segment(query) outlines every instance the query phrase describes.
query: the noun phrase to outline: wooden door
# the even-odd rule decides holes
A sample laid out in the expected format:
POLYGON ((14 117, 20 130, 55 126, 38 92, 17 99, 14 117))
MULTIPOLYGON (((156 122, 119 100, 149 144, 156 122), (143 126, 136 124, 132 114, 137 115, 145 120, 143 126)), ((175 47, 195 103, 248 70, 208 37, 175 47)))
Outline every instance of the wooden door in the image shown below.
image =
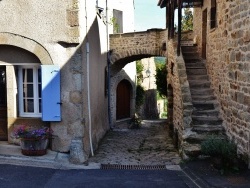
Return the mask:
POLYGON ((5 66, 0 66, 0 140, 7 140, 7 104, 6 87, 6 70, 5 66))
POLYGON ((129 118, 130 116, 130 101, 131 95, 130 97, 131 91, 131 86, 129 82, 125 80, 124 80, 120 82, 117 87, 117 95, 116 112, 116 119, 120 119, 129 118))
POLYGON ((206 43, 207 33, 207 9, 205 9, 202 14, 202 58, 205 59, 206 59, 206 45, 207 41, 206 43))

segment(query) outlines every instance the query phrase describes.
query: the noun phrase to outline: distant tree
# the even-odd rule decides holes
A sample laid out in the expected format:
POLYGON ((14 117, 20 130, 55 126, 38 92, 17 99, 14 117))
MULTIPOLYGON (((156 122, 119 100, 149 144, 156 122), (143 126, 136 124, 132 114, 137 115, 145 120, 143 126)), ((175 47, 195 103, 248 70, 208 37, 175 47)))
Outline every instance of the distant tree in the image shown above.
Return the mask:
POLYGON ((193 14, 190 8, 185 8, 184 11, 184 15, 182 17, 182 21, 181 25, 182 23, 181 27, 182 31, 186 31, 193 30, 193 14))
POLYGON ((143 73, 142 73, 144 69, 144 67, 141 61, 142 60, 138 60, 137 62, 136 60, 136 66, 137 80, 138 84, 141 84, 143 79, 143 73))
POLYGON ((136 60, 136 68, 137 78, 136 95, 136 110, 139 110, 140 106, 143 104, 145 95, 145 91, 144 89, 141 85, 143 80, 143 73, 142 73, 144 69, 144 67, 141 61, 142 60, 138 60, 137 62, 136 60))
POLYGON ((144 102, 145 92, 144 88, 140 85, 137 85, 136 88, 136 110, 140 110, 139 109, 144 102))
POLYGON ((157 90, 159 93, 159 94, 162 98, 166 98, 167 96, 167 72, 165 58, 163 59, 155 59, 156 69, 156 77, 155 75, 156 80, 157 90))

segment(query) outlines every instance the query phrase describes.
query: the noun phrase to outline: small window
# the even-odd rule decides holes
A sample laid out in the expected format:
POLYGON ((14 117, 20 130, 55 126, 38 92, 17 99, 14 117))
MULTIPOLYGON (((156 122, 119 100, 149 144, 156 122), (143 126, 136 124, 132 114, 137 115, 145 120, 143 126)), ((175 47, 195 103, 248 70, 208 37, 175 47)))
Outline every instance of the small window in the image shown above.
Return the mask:
POLYGON ((216 27, 217 26, 216 19, 217 15, 216 17, 216 0, 211 0, 211 5, 210 20, 210 28, 212 29, 216 27))
POLYGON ((18 70, 18 79, 19 85, 18 89, 19 97, 19 113, 20 117, 41 117, 41 70, 39 66, 26 67, 20 66, 18 70))
POLYGON ((114 35, 116 33, 123 33, 123 12, 118 10, 115 10, 114 8, 113 13, 112 23, 113 25, 113 31, 114 35))

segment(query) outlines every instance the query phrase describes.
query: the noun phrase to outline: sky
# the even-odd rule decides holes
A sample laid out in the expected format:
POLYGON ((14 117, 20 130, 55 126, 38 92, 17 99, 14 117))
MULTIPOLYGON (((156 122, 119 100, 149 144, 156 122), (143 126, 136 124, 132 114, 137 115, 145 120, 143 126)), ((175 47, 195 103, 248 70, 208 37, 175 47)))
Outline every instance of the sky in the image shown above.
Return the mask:
POLYGON ((160 28, 165 29, 165 8, 161 9, 158 5, 157 7, 158 0, 134 0, 135 12, 135 31, 146 31, 147 29, 156 28, 160 28))

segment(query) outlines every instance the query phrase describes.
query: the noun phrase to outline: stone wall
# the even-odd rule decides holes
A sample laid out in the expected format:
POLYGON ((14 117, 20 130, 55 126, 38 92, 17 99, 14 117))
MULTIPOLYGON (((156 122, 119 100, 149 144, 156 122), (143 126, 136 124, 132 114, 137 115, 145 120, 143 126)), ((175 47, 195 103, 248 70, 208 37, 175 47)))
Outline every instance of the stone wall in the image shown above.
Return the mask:
MULTIPOLYGON (((237 0, 231 1, 221 0, 217 0, 217 25, 214 29, 210 29, 210 1, 205 0, 202 9, 195 9, 194 14, 194 29, 200 41, 201 41, 202 37, 200 28, 202 28, 202 11, 206 9, 208 10, 207 41, 207 58, 206 63, 209 76, 216 96, 220 104, 225 128, 229 137, 237 143, 239 152, 250 154, 249 140, 250 128, 250 63, 249 65, 250 57, 250 20, 249 16, 250 2, 247 0, 237 0)), ((201 42, 198 43, 201 50, 201 42)))
MULTIPOLYGON (((22 64, 25 55, 29 52, 36 56, 39 62, 31 60, 25 63, 39 63, 43 65, 52 64, 60 66, 61 74, 61 109, 62 121, 58 122, 44 122, 49 124, 53 130, 54 138, 52 141, 52 150, 63 152, 69 152, 72 140, 79 139, 83 142, 83 152, 90 153, 89 124, 88 116, 91 111, 92 120, 91 135, 94 149, 97 148, 98 143, 108 129, 108 113, 107 111, 108 101, 105 95, 105 68, 107 65, 107 58, 106 53, 107 49, 106 32, 105 38, 101 40, 101 35, 105 32, 99 32, 99 30, 105 31, 106 25, 96 16, 96 1, 91 1, 67 0, 63 1, 47 0, 41 2, 37 0, 24 2, 20 4, 20 0, 0 1, 1 14, 0 45, 4 46, 8 45, 8 53, 12 54, 17 47, 21 53, 13 54, 22 59, 13 58, 0 53, 0 65, 7 65, 8 106, 9 112, 8 111, 9 134, 11 133, 11 127, 24 122, 24 118, 20 117, 17 109, 18 104, 15 98, 17 90, 13 81, 17 79, 14 71, 17 66, 22 64), (87 84, 87 72, 89 72, 90 78, 90 102, 87 97, 88 93, 87 84), (89 101, 91 105, 91 110, 86 109, 89 101), (89 70, 87 70, 87 55, 89 62, 89 70), (87 54, 87 42, 89 45, 89 54, 87 54), (88 38, 85 37, 88 33, 88 38)), ((36 123, 39 121, 31 117, 27 122, 32 122, 36 123)))
POLYGON ((144 32, 136 32, 132 33, 116 34, 110 35, 110 49, 113 49, 112 62, 118 62, 123 59, 127 57, 130 57, 137 56, 137 58, 130 60, 132 61, 143 58, 153 56, 165 56, 164 43, 166 43, 166 37, 167 33, 166 30, 158 29, 152 29, 144 32))
POLYGON ((136 86, 134 80, 131 79, 126 72, 122 69, 119 73, 112 77, 111 76, 111 81, 110 85, 111 89, 110 96, 111 94, 111 100, 110 104, 111 112, 111 117, 112 125, 113 127, 116 123, 116 99, 117 97, 116 92, 118 84, 123 80, 126 80, 130 82, 131 86, 130 109, 130 117, 132 117, 135 113, 135 99, 136 95, 135 90, 136 92, 136 86))
POLYGON ((167 78, 168 88, 172 88, 173 92, 173 96, 169 96, 174 98, 169 100, 173 103, 173 113, 168 115, 170 115, 173 117, 168 117, 169 119, 173 119, 173 122, 169 122, 170 126, 173 124, 173 128, 171 127, 173 136, 176 144, 180 146, 179 149, 185 159, 185 153, 184 149, 186 146, 184 140, 185 135, 187 134, 190 128, 190 124, 192 120, 191 117, 193 106, 191 102, 191 96, 189 86, 187 79, 186 70, 185 64, 182 56, 176 56, 176 43, 172 39, 168 41, 168 47, 167 45, 168 53, 167 57, 168 61, 167 66, 168 74, 167 78))

